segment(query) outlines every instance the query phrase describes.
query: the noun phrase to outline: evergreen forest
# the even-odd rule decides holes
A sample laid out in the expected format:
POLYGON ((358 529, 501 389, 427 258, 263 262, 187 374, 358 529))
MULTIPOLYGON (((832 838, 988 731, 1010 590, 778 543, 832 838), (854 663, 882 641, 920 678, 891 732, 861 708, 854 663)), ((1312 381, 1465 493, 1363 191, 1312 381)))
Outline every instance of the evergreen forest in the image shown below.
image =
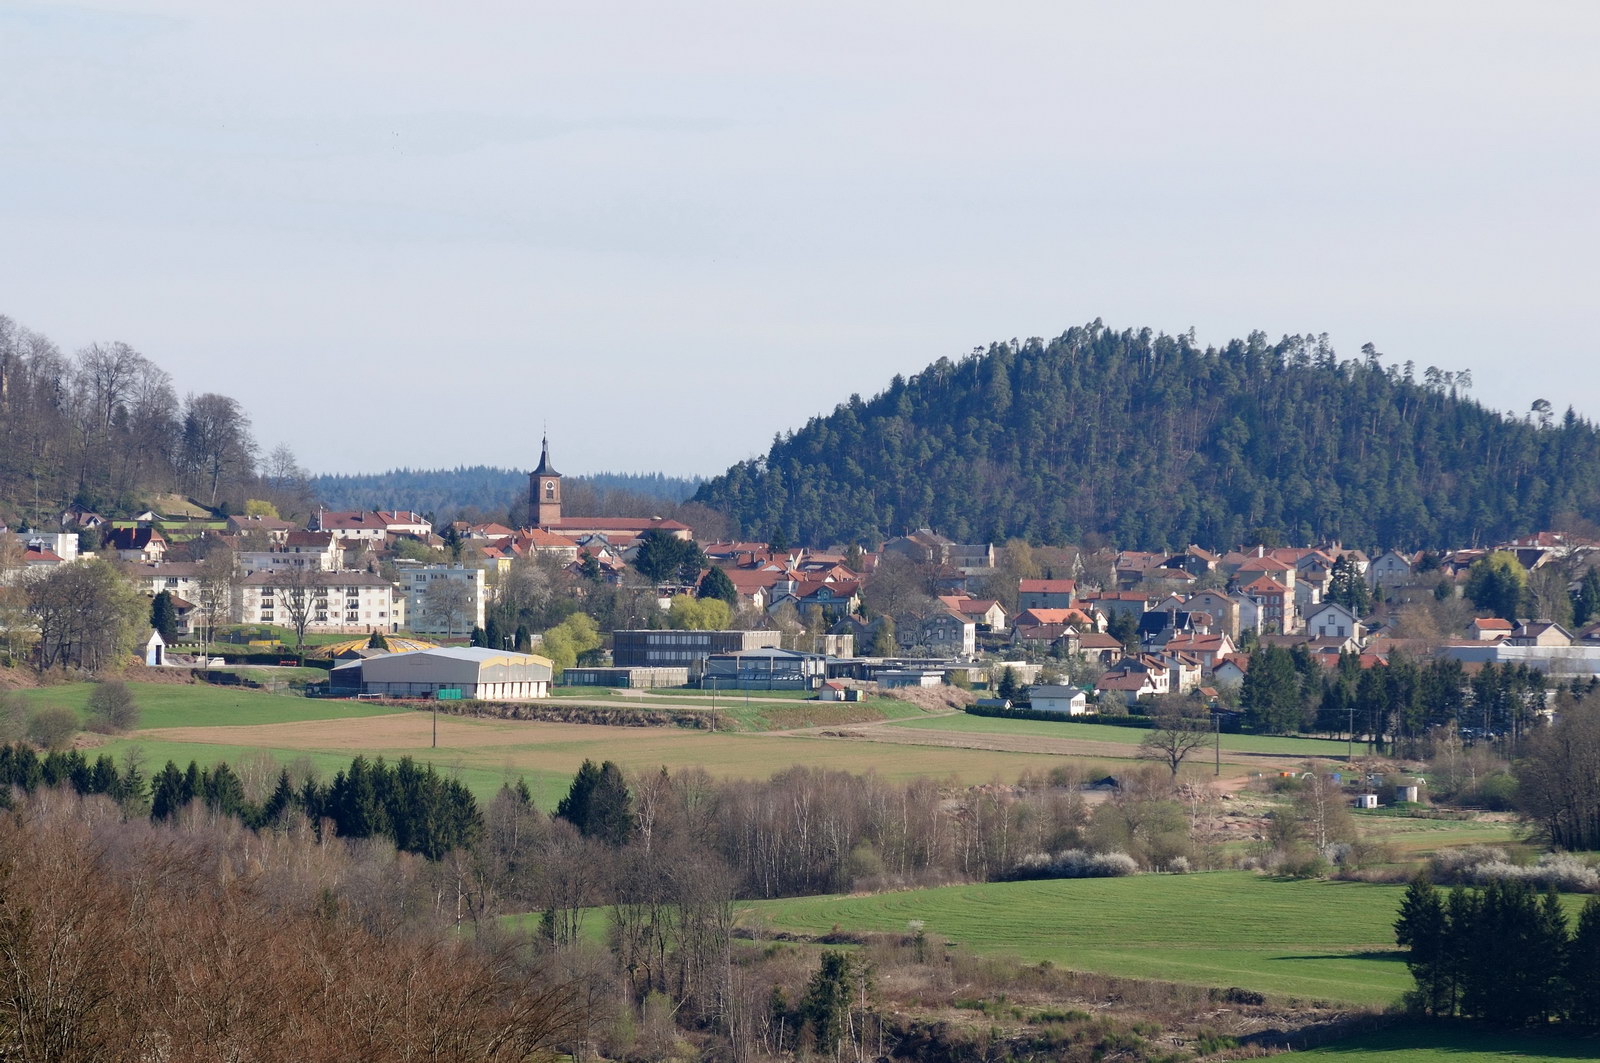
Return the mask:
POLYGON ((1145 329, 1113 331, 1097 321, 1054 338, 998 343, 956 361, 942 359, 865 401, 859 395, 775 440, 766 456, 743 462, 704 484, 693 500, 726 513, 741 535, 774 541, 876 545, 882 538, 926 526, 959 541, 1081 542, 1102 535, 1124 548, 1171 550, 1193 543, 1221 548, 1249 542, 1338 540, 1363 547, 1435 548, 1481 544, 1600 515, 1600 438, 1591 422, 1568 409, 1562 418, 1540 399, 1524 418, 1496 412, 1467 396, 1471 374, 1390 364, 1368 343, 1359 359, 1339 359, 1325 336, 1288 336, 1273 344, 1260 332, 1215 348, 1145 329))

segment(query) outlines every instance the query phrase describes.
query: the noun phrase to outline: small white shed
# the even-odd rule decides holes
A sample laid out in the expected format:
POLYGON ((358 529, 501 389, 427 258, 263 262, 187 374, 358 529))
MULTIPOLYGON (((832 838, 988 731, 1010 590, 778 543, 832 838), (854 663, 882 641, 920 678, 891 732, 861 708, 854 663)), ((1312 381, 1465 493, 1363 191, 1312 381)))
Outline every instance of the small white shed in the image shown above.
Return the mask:
POLYGON ((160 667, 166 665, 165 643, 159 631, 152 629, 144 649, 144 664, 149 667, 160 667))

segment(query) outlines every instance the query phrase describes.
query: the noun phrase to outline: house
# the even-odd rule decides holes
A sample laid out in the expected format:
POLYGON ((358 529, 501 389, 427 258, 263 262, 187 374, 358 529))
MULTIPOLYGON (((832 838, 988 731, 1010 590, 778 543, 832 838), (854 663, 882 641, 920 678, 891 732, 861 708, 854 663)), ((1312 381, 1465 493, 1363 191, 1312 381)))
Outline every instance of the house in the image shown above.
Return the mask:
POLYGON ((896 618, 896 637, 901 645, 907 647, 925 647, 931 655, 970 658, 976 653, 976 624, 966 617, 941 606, 924 613, 911 612, 896 618))
POLYGON ((59 519, 59 524, 64 528, 70 528, 91 529, 100 527, 108 523, 107 519, 98 513, 80 506, 72 505, 62 512, 59 519))
POLYGON ((1018 611, 1036 608, 1055 609, 1064 609, 1073 607, 1076 590, 1076 581, 1069 579, 1020 579, 1018 587, 1018 611))
POLYGON ((1471 625, 1471 632, 1475 641, 1496 641, 1509 637, 1513 630, 1513 625, 1510 621, 1497 617, 1475 618, 1471 625))
POLYGON ((1124 653, 1124 648, 1119 640, 1108 634, 1090 631, 1062 637, 1069 654, 1075 653, 1082 654, 1088 661, 1110 667, 1120 660, 1124 653))
POLYGON ((849 687, 839 681, 826 681, 819 688, 818 699, 822 701, 849 702, 858 702, 862 700, 862 691, 857 688, 849 687))
POLYGON ((1364 627, 1354 613, 1344 605, 1334 602, 1325 602, 1305 616, 1305 633, 1313 637, 1335 637, 1360 641, 1365 633, 1364 627))
POLYGON ((1295 608, 1292 590, 1269 576, 1262 575, 1240 588, 1243 594, 1259 605, 1259 628, 1271 628, 1279 632, 1288 632, 1294 628, 1295 608))
POLYGON ((319 510, 314 522, 314 527, 307 530, 318 532, 325 532, 340 540, 362 539, 376 543, 384 543, 388 534, 388 524, 382 515, 374 511, 325 511, 319 510))
POLYGON ((1567 647, 1574 645, 1573 634, 1557 622, 1525 620, 1503 641, 1505 645, 1514 646, 1567 647))
POLYGON ((115 552, 120 560, 131 561, 160 562, 167 551, 167 541, 158 529, 147 527, 116 528, 105 537, 103 548, 115 552))
POLYGON ((919 563, 949 564, 951 550, 956 544, 951 540, 928 529, 924 528, 906 535, 894 537, 884 542, 879 553, 893 553, 919 563))
POLYGON ((1226 633, 1211 634, 1185 633, 1170 638, 1163 649, 1167 654, 1181 654, 1199 661, 1204 675, 1210 675, 1219 660, 1235 652, 1235 646, 1232 640, 1226 633))
POLYGON ((263 571, 275 572, 293 568, 300 568, 326 572, 338 571, 344 567, 344 554, 342 542, 332 531, 296 531, 286 534, 282 542, 261 550, 240 550, 237 555, 240 567, 246 574, 263 571))
POLYGON ((1087 693, 1078 687, 1063 685, 1040 685, 1029 688, 1028 695, 1032 708, 1039 711, 1056 712, 1072 716, 1087 714, 1087 693))
POLYGON ((290 533, 302 530, 294 522, 274 517, 245 515, 230 515, 227 520, 227 532, 231 535, 257 535, 275 543, 283 543, 290 533))
POLYGON ((1007 616, 1003 606, 995 599, 978 599, 951 595, 939 597, 940 601, 954 611, 972 620, 980 631, 1003 632, 1006 628, 1007 616))
POLYGON ((1222 658, 1214 665, 1212 676, 1214 682, 1221 686, 1237 687, 1241 685, 1249 665, 1248 655, 1232 654, 1222 658))
POLYGON ((1393 587, 1403 585, 1411 581, 1413 574, 1413 560, 1400 552, 1391 550, 1383 554, 1371 563, 1366 575, 1369 582, 1376 588, 1393 587))

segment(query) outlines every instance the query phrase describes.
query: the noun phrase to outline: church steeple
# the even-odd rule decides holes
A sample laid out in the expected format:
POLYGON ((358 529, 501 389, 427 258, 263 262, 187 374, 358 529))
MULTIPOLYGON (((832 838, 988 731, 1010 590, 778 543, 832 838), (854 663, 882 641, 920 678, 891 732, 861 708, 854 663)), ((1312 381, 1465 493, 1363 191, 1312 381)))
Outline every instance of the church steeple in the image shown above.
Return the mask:
POLYGON ((539 464, 530 476, 529 521, 533 527, 546 527, 559 524, 561 520, 561 474, 555 470, 549 458, 548 439, 547 435, 543 437, 539 464))

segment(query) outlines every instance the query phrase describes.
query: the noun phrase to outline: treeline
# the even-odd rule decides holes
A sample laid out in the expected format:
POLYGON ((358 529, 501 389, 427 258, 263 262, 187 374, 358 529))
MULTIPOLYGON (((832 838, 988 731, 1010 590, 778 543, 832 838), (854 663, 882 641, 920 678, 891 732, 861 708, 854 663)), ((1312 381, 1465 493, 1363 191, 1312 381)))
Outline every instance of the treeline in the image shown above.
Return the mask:
POLYGON ((0 498, 19 508, 19 515, 35 526, 52 525, 62 506, 73 501, 90 508, 131 514, 156 495, 171 493, 193 497, 206 505, 241 509, 246 496, 271 499, 290 512, 302 509, 302 474, 284 447, 269 456, 258 478, 258 455, 248 413, 236 399, 216 393, 190 394, 180 399, 169 374, 125 342, 96 343, 68 356, 46 337, 0 315, 0 498))
MULTIPOLYGON (((313 477, 310 484, 318 499, 334 510, 390 510, 399 508, 434 514, 439 521, 481 518, 521 526, 525 521, 528 486, 528 471, 478 465, 428 470, 404 468, 373 474, 326 474, 313 477)), ((648 516, 687 500, 699 487, 701 479, 672 477, 659 473, 600 473, 563 477, 563 512, 574 516, 648 516)))
MULTIPOLYGON (((1357 653, 1342 653, 1335 668, 1326 668, 1301 645, 1290 649, 1271 646, 1253 650, 1238 699, 1247 728, 1257 733, 1289 734, 1294 732, 1369 735, 1378 747, 1412 757, 1432 729, 1449 725, 1471 732, 1509 737, 1514 745, 1536 722, 1547 701, 1550 684, 1543 672, 1519 663, 1489 663, 1469 677, 1459 661, 1443 657, 1420 661, 1395 651, 1387 664, 1364 668, 1357 653)), ((1581 696, 1600 683, 1577 681, 1569 692, 1581 696)))
POLYGON ((1384 365, 1369 344, 1362 360, 1339 359, 1325 337, 1291 336, 1272 344, 1260 332, 1218 348, 1197 348, 1191 337, 1106 329, 1097 321, 1048 340, 995 344, 955 362, 945 359, 865 400, 858 396, 774 441, 766 456, 737 464, 702 487, 694 499, 727 514, 742 535, 777 541, 875 545, 887 536, 927 526, 961 541, 1081 542, 1097 534, 1128 548, 1175 550, 1191 543, 1223 547, 1275 537, 1291 543, 1340 539, 1365 546, 1444 547, 1498 541, 1572 513, 1592 519, 1600 512, 1600 432, 1573 411, 1553 418, 1544 402, 1527 422, 1499 414, 1462 396, 1469 375, 1384 365))
POLYGON ((1408 950, 1406 961, 1417 986, 1407 999, 1413 1009, 1429 1016, 1474 1018, 1512 1026, 1560 1019, 1588 1025, 1600 1024, 1600 899, 1589 898, 1573 932, 1558 895, 1551 889, 1541 899, 1527 882, 1513 879, 1495 880, 1479 892, 1457 887, 1446 896, 1422 877, 1408 887, 1395 926, 1397 943, 1408 950))
POLYGON ((259 801, 250 800, 242 777, 224 761, 204 769, 192 760, 185 771, 169 760, 147 783, 136 764, 125 762, 120 768, 111 757, 102 753, 91 763, 81 750, 51 751, 41 758, 29 745, 0 745, 0 798, 15 788, 29 794, 43 787, 69 786, 80 795, 105 795, 131 811, 142 811, 148 799, 149 818, 156 822, 171 820, 196 803, 212 814, 235 818, 250 828, 280 826, 290 817, 302 815, 317 833, 349 839, 386 838, 399 850, 438 860, 454 850, 470 850, 478 844, 483 832, 483 815, 474 796, 464 785, 404 756, 394 764, 358 756, 326 786, 309 777, 296 786, 282 769, 271 792, 259 801))

